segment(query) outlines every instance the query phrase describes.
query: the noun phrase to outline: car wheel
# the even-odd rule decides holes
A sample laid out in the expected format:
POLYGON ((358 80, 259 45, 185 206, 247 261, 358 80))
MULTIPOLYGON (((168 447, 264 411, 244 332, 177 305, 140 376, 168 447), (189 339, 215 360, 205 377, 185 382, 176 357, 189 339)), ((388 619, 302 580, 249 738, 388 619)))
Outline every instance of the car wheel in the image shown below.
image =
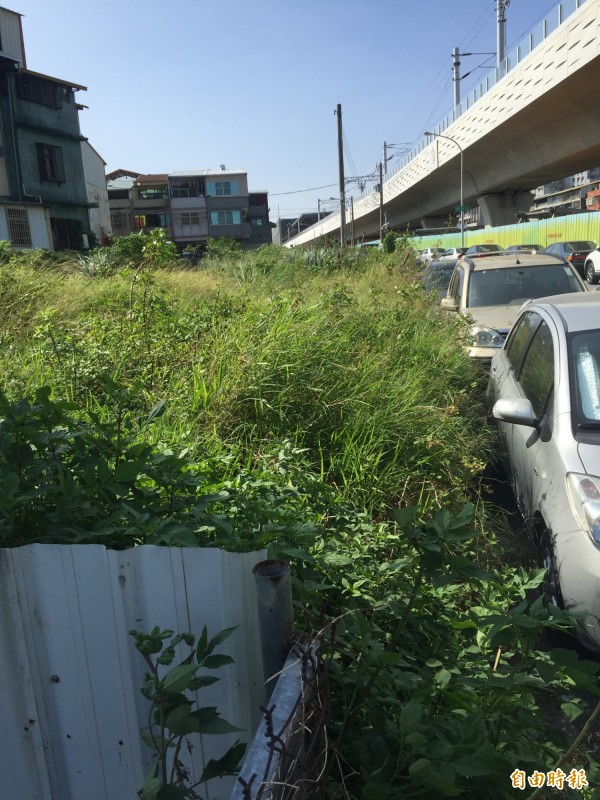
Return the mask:
POLYGON ((540 566, 545 567, 546 571, 541 587, 542 593, 546 607, 554 605, 560 608, 564 608, 564 604, 560 586, 559 576, 551 533, 549 529, 545 529, 539 538, 538 547, 539 552, 540 566))
POLYGON ((591 285, 598 283, 598 278, 595 273, 594 267, 592 262, 588 262, 585 267, 585 275, 587 282, 591 285))

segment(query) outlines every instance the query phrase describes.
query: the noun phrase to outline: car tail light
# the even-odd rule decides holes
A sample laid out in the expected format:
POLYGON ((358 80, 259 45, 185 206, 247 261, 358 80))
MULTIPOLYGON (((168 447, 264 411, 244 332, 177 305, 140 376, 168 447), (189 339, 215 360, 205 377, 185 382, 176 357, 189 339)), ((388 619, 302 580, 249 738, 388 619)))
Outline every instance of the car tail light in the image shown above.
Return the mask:
POLYGON ((600 549, 600 478, 584 474, 570 473, 567 476, 567 491, 572 510, 581 527, 590 537, 595 545, 600 549))
POLYGON ((573 261, 574 256, 571 254, 572 255, 568 255, 567 258, 568 261, 573 261))

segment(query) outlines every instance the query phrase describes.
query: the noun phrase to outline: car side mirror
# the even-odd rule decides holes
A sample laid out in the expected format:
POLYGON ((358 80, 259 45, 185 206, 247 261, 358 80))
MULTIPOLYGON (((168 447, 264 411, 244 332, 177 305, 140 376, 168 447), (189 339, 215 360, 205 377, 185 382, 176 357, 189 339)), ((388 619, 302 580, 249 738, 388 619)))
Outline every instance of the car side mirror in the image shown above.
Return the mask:
POLYGON ((456 312, 458 310, 458 306, 454 299, 450 297, 444 297, 441 301, 441 306, 444 310, 456 312))
POLYGON ((531 402, 525 398, 506 398, 498 400, 494 405, 492 411, 493 417, 503 422, 537 428, 539 421, 535 416, 531 402))

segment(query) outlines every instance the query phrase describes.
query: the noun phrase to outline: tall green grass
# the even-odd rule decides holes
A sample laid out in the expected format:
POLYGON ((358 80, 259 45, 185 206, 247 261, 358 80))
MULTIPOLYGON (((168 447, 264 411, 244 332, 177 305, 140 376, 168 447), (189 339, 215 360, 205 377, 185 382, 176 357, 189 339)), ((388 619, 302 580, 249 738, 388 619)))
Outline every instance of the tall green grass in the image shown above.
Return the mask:
MULTIPOLYGON (((482 405, 484 377, 462 350, 462 325, 440 314, 403 253, 350 255, 324 249, 308 255, 268 247, 248 255, 217 246, 197 270, 158 269, 77 270, 77 262, 56 261, 37 252, 0 266, 0 368, 2 396, 2 534, 9 546, 30 541, 102 541, 117 548, 143 542, 214 545, 235 549, 274 548, 274 555, 293 559, 295 585, 321 633, 331 624, 336 630, 329 675, 332 689, 330 736, 332 798, 512 796, 507 780, 514 767, 549 769, 565 749, 564 724, 590 705, 584 691, 597 694, 597 667, 560 652, 538 652, 536 642, 544 627, 567 627, 568 614, 524 599, 543 578, 508 566, 482 513, 472 529, 470 506, 460 510, 492 448, 482 405), (551 716, 541 711, 536 698, 543 690, 551 716)), ((587 765, 591 781, 600 775, 594 754, 578 749, 576 766, 587 765)))
POLYGON ((276 254, 244 254, 233 268, 222 262, 209 269, 134 274, 126 271, 98 278, 21 267, 10 275, 11 293, 0 298, 1 334, 10 341, 0 356, 4 387, 12 398, 47 383, 56 395, 88 404, 102 403, 104 379, 142 387, 137 396, 138 410, 151 407, 158 399, 166 399, 168 409, 157 430, 165 439, 184 438, 192 446, 205 446, 230 455, 233 464, 247 464, 283 441, 305 450, 309 466, 344 495, 375 508, 402 501, 441 504, 461 499, 489 454, 489 437, 482 426, 481 375, 461 349, 460 332, 443 317, 415 281, 410 267, 400 273, 389 256, 354 261, 345 269, 307 267, 301 257, 284 255, 278 271, 276 254))

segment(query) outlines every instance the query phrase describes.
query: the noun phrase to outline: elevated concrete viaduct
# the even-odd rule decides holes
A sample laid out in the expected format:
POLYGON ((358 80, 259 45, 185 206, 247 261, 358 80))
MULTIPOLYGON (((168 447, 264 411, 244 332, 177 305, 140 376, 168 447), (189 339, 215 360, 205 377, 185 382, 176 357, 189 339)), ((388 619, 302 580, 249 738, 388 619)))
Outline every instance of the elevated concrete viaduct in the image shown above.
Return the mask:
MULTIPOLYGON (((456 141, 463 150, 463 196, 465 205, 479 204, 486 227, 514 223, 516 212, 530 208, 532 190, 536 187, 600 164, 600 0, 586 1, 502 78, 495 83, 453 123, 432 130, 456 141)), ((383 184, 383 206, 390 226, 396 229, 429 227, 445 223, 449 214, 455 215, 460 195, 460 153, 453 141, 436 137, 420 143, 410 160, 383 184)), ((354 202, 354 231, 356 240, 378 238, 380 234, 380 197, 377 191, 354 202)), ((339 238, 340 214, 334 214, 288 241, 287 245, 305 245, 325 237, 339 238)))

